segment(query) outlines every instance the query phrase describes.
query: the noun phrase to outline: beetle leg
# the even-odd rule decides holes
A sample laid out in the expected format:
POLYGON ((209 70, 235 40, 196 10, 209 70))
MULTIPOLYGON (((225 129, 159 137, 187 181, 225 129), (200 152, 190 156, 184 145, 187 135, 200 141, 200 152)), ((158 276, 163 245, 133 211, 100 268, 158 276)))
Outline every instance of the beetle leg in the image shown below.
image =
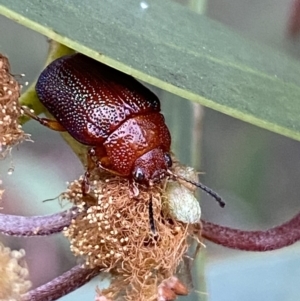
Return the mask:
POLYGON ((110 173, 117 176, 123 177, 123 175, 109 168, 105 167, 105 162, 107 161, 104 159, 108 157, 103 157, 105 158, 101 158, 101 160, 97 160, 95 163, 96 163, 97 168, 101 169, 110 173), (104 165, 103 163, 104 161, 104 165))
POLYGON ((105 148, 102 146, 96 146, 98 147, 93 147, 89 148, 87 155, 87 169, 84 175, 84 177, 82 183, 82 189, 83 195, 85 195, 89 193, 90 189, 90 183, 89 179, 90 177, 90 172, 96 167, 105 171, 106 171, 111 174, 122 177, 122 174, 119 173, 111 169, 110 168, 110 164, 109 159, 106 154, 105 148))
POLYGON ((90 172, 88 171, 86 171, 84 175, 84 176, 81 187, 83 196, 87 195, 90 191, 90 182, 89 180, 90 176, 90 172))
POLYGON ((138 187, 137 187, 135 182, 132 180, 129 181, 129 186, 130 198, 134 198, 138 197, 139 193, 139 191, 138 187))
POLYGON ((65 129, 58 121, 46 118, 41 118, 36 115, 33 113, 32 113, 30 109, 24 106, 22 106, 22 109, 27 116, 37 121, 44 126, 56 131, 66 131, 65 129))
POLYGON ((90 189, 90 183, 89 179, 90 177, 90 173, 95 167, 95 163, 93 159, 93 157, 95 154, 95 148, 91 148, 88 150, 87 157, 87 169, 84 175, 84 177, 82 183, 82 191, 83 195, 85 195, 89 193, 90 189))
POLYGON ((117 176, 122 176, 123 175, 111 169, 111 164, 108 156, 107 155, 106 151, 104 146, 96 146, 98 147, 90 148, 89 152, 89 156, 92 157, 94 157, 95 160, 93 160, 94 164, 93 168, 94 167, 97 166, 97 168, 101 169, 110 173, 117 176))

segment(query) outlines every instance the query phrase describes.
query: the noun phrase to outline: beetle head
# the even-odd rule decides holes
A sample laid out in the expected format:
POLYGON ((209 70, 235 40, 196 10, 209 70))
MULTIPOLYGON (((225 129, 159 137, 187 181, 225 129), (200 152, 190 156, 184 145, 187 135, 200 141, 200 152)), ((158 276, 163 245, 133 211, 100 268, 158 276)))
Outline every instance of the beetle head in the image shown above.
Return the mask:
POLYGON ((176 180, 182 180, 193 185, 194 186, 199 188, 204 191, 211 196, 218 202, 221 207, 225 207, 225 203, 221 197, 214 191, 208 187, 199 182, 195 182, 194 180, 186 178, 178 174, 173 173, 170 169, 172 165, 172 160, 169 153, 165 153, 162 149, 156 148, 139 157, 135 162, 132 173, 133 178, 137 183, 144 184, 151 186, 154 184, 159 182, 168 175, 172 178, 176 180))
POLYGON ((132 174, 134 180, 138 183, 146 184, 150 186, 162 180, 167 175, 167 171, 172 165, 172 161, 169 153, 164 153, 162 149, 156 148, 144 154, 135 161, 132 174))

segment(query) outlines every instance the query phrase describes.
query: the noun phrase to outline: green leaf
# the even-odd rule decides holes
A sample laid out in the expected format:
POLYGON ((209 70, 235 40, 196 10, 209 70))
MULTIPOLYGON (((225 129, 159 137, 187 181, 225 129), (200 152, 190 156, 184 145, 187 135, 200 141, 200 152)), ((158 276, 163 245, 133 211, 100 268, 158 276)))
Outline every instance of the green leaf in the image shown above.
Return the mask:
POLYGON ((244 39, 223 26, 195 13, 180 5, 166 0, 148 0, 148 8, 143 9, 137 0, 118 1, 112 0, 92 0, 85 2, 80 0, 62 1, 0 0, 0 13, 67 46, 116 68, 146 82, 178 95, 229 115, 292 138, 300 140, 300 64, 297 60, 288 57, 283 54, 244 39))

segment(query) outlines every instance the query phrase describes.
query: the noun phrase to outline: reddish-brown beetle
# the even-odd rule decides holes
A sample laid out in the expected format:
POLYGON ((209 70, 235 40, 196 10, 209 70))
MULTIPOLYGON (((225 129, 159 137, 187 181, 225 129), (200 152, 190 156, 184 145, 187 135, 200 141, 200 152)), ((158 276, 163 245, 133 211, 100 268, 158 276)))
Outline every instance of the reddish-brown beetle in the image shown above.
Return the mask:
MULTIPOLYGON (((50 64, 41 74, 36 85, 37 94, 40 100, 54 117, 57 121, 38 117, 26 110, 27 114, 49 128, 60 131, 66 131, 78 141, 90 147, 89 158, 96 158, 96 165, 114 174, 131 179, 138 183, 149 185, 158 182, 169 174, 174 177, 180 177, 169 170, 172 164, 170 153, 171 138, 163 116, 160 112, 160 103, 158 97, 132 77, 107 66, 81 54, 74 54, 69 56, 61 57, 50 64)), ((214 192, 200 183, 192 183, 212 195, 221 205, 225 205, 220 197, 214 192)))

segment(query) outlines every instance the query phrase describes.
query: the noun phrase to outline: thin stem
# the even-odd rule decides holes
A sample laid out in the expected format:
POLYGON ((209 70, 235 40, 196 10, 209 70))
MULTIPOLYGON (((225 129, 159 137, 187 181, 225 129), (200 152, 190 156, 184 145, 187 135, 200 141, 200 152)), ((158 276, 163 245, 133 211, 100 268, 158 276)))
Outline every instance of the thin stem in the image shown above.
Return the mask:
POLYGON ((22 297, 22 301, 45 301, 45 300, 49 301, 56 300, 64 296, 80 287, 86 283, 94 277, 99 274, 100 271, 99 268, 89 269, 84 268, 79 264, 68 271, 47 283, 37 288, 32 290, 27 293, 22 297))
POLYGON ((264 231, 246 231, 225 227, 208 222, 202 220, 202 227, 203 225, 201 236, 217 244, 230 248, 248 251, 268 251, 282 248, 290 245, 300 240, 300 213, 287 222, 279 226, 274 227, 264 231))
POLYGON ((7 235, 16 236, 23 236, 27 237, 34 236, 44 236, 49 235, 60 232, 72 222, 70 221, 78 215, 78 211, 76 207, 74 207, 69 210, 62 212, 50 215, 38 216, 32 216, 28 217, 4 214, 0 214, 0 233, 7 235))

